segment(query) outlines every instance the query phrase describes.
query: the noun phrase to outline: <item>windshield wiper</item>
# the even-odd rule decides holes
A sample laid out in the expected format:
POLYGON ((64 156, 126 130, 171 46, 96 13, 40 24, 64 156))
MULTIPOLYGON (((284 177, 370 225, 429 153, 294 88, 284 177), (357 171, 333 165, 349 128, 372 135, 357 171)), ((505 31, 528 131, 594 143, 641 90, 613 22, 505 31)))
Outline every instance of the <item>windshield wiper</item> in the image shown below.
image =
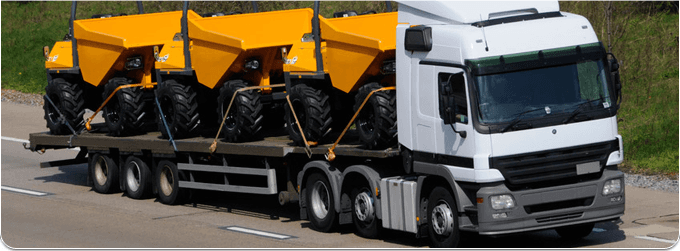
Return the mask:
POLYGON ((541 110, 545 110, 545 108, 538 108, 534 109, 528 110, 522 112, 517 115, 517 117, 513 120, 505 127, 501 130, 501 133, 505 132, 509 129, 521 122, 521 118, 524 117, 522 116, 528 113, 537 111, 541 110))
POLYGON ((569 122, 582 112, 582 108, 585 107, 586 104, 588 104, 588 106, 592 107, 592 102, 595 101, 601 101, 604 99, 601 95, 600 98, 600 99, 593 100, 589 100, 576 105, 577 107, 571 114, 571 115, 561 123, 566 124, 569 122))

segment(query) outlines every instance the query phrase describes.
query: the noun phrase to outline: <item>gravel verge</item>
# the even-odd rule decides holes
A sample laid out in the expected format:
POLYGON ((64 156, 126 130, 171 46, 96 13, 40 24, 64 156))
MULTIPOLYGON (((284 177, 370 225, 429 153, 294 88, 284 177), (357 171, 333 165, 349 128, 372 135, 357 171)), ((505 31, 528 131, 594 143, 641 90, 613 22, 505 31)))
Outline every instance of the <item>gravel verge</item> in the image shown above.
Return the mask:
MULTIPOLYGON (((624 173, 625 181, 625 185, 639 187, 659 191, 678 193, 679 191, 679 187, 677 177, 675 179, 671 179, 665 176, 657 175, 645 175, 624 173)), ((8 102, 28 105, 37 106, 42 106, 44 101, 41 94, 30 94, 8 89, 1 89, 2 93, 1 98, 2 102, 8 102)))

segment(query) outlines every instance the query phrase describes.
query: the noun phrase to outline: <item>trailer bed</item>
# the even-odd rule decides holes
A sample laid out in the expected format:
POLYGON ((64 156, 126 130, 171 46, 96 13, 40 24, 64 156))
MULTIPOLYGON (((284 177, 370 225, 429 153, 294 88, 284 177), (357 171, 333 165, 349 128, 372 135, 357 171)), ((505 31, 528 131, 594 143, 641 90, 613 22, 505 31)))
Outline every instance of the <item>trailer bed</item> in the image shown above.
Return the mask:
MULTIPOLYGON (((29 134, 30 149, 34 151, 81 147, 91 150, 105 151, 111 149, 117 149, 122 152, 134 152, 149 151, 154 154, 174 154, 175 150, 167 139, 162 139, 160 132, 151 132, 141 135, 125 137, 115 137, 109 136, 104 132, 84 132, 78 136, 68 135, 53 135, 47 132, 29 134)), ((285 157, 291 154, 299 154, 306 155, 305 148, 292 145, 292 141, 288 139, 287 135, 271 135, 257 141, 238 143, 229 143, 218 139, 216 153, 221 154, 273 157, 285 157)), ((343 140, 334 151, 337 157, 345 156, 356 157, 387 158, 400 155, 398 149, 390 148, 383 150, 364 150, 361 145, 350 138, 350 140, 343 140)), ((202 137, 175 140, 177 152, 210 153, 209 148, 214 138, 202 137)), ((312 147, 312 155, 323 156, 333 144, 329 143, 312 147)))

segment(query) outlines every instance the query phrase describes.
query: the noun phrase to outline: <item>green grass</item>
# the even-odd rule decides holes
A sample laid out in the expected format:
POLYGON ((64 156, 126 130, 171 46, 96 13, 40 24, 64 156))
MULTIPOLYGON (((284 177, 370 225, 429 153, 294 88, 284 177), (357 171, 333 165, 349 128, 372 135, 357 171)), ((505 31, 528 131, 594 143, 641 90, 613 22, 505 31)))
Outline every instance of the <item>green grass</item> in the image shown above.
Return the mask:
MULTIPOLYGON (((635 172, 678 175, 679 127, 678 98, 680 78, 678 68, 678 14, 662 10, 669 3, 661 2, 613 2, 615 9, 612 19, 612 50, 621 63, 621 73, 624 100, 618 114, 619 132, 624 137, 625 160, 623 165, 625 169, 635 172)), ((52 46, 68 32, 68 21, 71 2, 5 2, 1 3, 2 40, 1 77, 1 87, 32 93, 44 93, 46 78, 42 48, 46 45, 52 46)), ((607 32, 604 8, 608 2, 560 2, 561 10, 583 15, 588 18, 601 41, 608 47, 607 32)), ((135 2, 78 2, 78 18, 89 18, 92 14, 113 13, 136 13, 137 9, 135 2)), ((322 16, 329 17, 336 11, 354 10, 360 13, 368 10, 385 11, 385 2, 362 2, 341 1, 337 2, 321 2, 320 8, 322 16)), ((230 1, 226 2, 190 2, 190 8, 199 13, 240 11, 246 13, 252 12, 251 2, 230 1)), ((258 7, 260 11, 301 8, 311 8, 314 2, 273 1, 269 2, 259 2, 258 7)), ((144 2, 145 12, 181 10, 182 2, 157 2, 144 2)), ((397 10, 397 3, 392 6, 397 10)))

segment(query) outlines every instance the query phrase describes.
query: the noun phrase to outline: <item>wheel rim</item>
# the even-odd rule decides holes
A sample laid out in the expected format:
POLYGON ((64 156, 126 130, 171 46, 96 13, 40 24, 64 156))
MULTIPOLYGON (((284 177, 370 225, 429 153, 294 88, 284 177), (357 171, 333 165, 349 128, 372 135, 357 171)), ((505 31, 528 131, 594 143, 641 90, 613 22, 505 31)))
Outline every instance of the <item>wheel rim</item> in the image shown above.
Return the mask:
POLYGON ((106 116, 107 120, 114 124, 117 124, 120 120, 120 113, 119 115, 120 106, 118 102, 118 99, 114 96, 109 102, 107 105, 106 114, 106 116))
MULTIPOLYGON (((237 108, 236 104, 236 100, 234 100, 234 104, 232 104, 232 106, 225 120, 224 125, 227 129, 234 129, 236 126, 236 117, 238 108, 237 108)), ((225 115, 224 114, 229 107, 229 102, 231 102, 231 98, 226 98, 223 102, 223 103, 221 111, 221 115, 225 115)))
POLYGON ((316 181, 312 188, 311 205, 314 213, 316 217, 320 219, 324 219, 327 215, 330 204, 330 197, 329 192, 324 182, 320 181, 316 181))
MULTIPOLYGON (((373 133, 374 129, 373 122, 375 118, 375 114, 373 110, 374 109, 365 109, 360 112, 360 114, 357 123, 361 130, 367 133, 373 133)), ((366 108, 371 108, 369 107, 363 107, 366 108)))
MULTIPOLYGON (((294 101, 293 103, 293 107, 295 112, 295 114, 300 124, 300 126, 304 131, 306 127, 306 112, 302 103, 298 101, 294 101)), ((292 123, 294 131, 297 132, 298 130, 296 121, 294 119, 296 118, 293 118, 293 123, 292 123)))
POLYGON ((127 187, 132 191, 136 191, 139 189, 141 182, 141 169, 139 165, 134 161, 133 161, 128 164, 126 175, 127 185, 127 187))
POLYGON ((173 189, 175 180, 174 179, 173 173, 169 166, 165 165, 164 165, 161 172, 160 177, 160 184, 161 192, 166 196, 171 196, 173 189))
POLYGON ((98 184, 102 185, 106 184, 108 177, 108 167, 106 159, 102 156, 100 156, 97 160, 95 164, 95 178, 98 184))
POLYGON ((355 206, 354 210, 356 215, 359 220, 365 223, 369 223, 373 221, 374 215, 373 199, 371 197, 370 193, 366 191, 362 191, 364 192, 359 193, 355 198, 354 204, 355 206))
POLYGON ((432 227, 435 233, 442 236, 447 236, 453 232, 454 222, 453 213, 449 205, 446 201, 440 200, 437 205, 432 211, 431 218, 432 227))
POLYGON ((171 125, 173 121, 172 119, 174 115, 174 109, 172 100, 169 97, 166 96, 162 97, 160 102, 162 113, 163 111, 163 116, 165 120, 168 124, 169 126, 171 125))
MULTIPOLYGON (((54 123, 58 121, 59 116, 57 111, 56 111, 54 106, 50 105, 52 104, 46 104, 47 109, 48 117, 50 120, 50 122, 54 124, 54 123)), ((59 99, 57 95, 49 95, 50 99, 54 102, 55 106, 59 106, 60 104, 59 99)), ((48 101, 46 101, 46 103, 50 102, 48 101)))

